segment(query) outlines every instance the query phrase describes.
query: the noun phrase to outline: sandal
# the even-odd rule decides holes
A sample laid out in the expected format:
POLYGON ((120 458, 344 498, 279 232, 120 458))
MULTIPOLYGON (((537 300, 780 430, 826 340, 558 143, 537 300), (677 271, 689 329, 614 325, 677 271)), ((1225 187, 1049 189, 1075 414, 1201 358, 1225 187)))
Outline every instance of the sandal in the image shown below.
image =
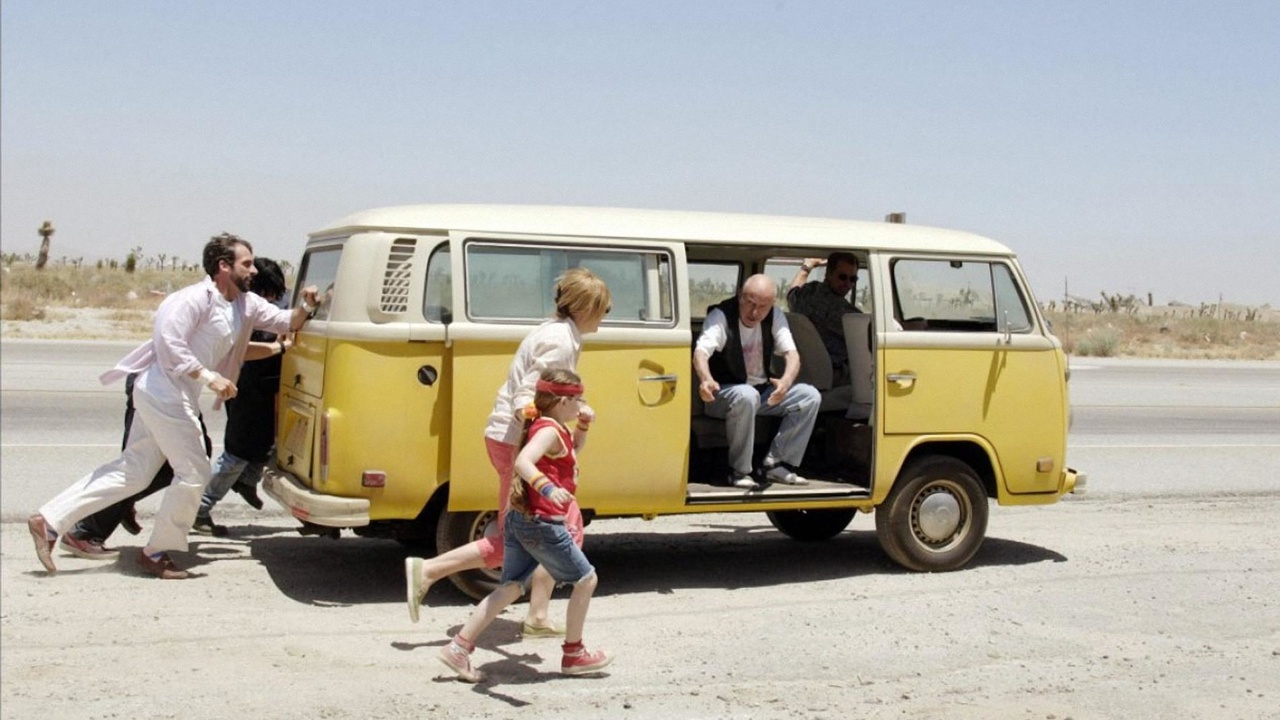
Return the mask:
POLYGON ((527 620, 522 623, 521 630, 522 636, 526 638, 535 638, 562 637, 565 633, 565 628, 553 625, 536 625, 529 623, 527 620))

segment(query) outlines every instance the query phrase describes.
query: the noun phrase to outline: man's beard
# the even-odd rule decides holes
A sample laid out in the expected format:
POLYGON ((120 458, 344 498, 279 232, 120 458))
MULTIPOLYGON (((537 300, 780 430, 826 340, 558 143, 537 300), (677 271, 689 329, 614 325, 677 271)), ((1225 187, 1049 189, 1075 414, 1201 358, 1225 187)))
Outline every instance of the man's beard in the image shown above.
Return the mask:
POLYGON ((252 278, 249 276, 234 277, 234 283, 241 292, 250 292, 252 278))

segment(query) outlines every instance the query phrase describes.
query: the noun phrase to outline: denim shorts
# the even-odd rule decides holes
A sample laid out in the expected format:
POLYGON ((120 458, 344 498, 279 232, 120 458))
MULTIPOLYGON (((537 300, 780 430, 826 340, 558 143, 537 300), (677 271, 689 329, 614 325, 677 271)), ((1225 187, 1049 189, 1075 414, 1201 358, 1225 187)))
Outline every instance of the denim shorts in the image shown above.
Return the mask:
POLYGON ((590 576, 595 570, 563 524, 536 518, 530 518, 517 511, 510 510, 505 518, 505 545, 501 583, 516 582, 527 588, 530 576, 540 563, 557 583, 576 583, 590 576))

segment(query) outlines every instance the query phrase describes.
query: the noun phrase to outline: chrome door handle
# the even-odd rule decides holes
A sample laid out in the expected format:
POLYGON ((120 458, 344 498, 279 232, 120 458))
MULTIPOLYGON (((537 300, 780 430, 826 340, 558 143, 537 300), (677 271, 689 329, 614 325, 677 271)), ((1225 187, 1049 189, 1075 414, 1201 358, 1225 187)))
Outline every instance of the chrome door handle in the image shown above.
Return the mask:
POLYGON ((918 378, 916 374, 912 372, 905 372, 901 373, 890 373, 885 377, 888 381, 899 385, 905 387, 915 383, 918 378))
POLYGON ((678 382, 678 375, 674 374, 667 374, 663 375, 648 376, 640 378, 641 382, 678 382))

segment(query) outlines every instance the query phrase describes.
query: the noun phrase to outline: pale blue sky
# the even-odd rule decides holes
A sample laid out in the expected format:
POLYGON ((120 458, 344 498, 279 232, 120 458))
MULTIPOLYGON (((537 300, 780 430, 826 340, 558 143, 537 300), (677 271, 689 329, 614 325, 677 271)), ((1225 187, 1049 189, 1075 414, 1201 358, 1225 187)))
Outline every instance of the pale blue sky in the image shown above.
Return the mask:
POLYGON ((1041 301, 1061 296, 1066 278, 1074 295, 1154 292, 1155 301, 1280 303, 1280 2, 549 2, 209 2, 5 0, 0 4, 0 242, 6 252, 35 252, 41 220, 55 222, 54 256, 122 258, 132 246, 193 259, 208 236, 227 229, 252 239, 260 254, 296 261, 306 234, 350 212, 384 205, 435 202, 571 204, 792 214, 878 220, 903 210, 911 223, 964 229, 998 239, 1017 250, 1041 301))

